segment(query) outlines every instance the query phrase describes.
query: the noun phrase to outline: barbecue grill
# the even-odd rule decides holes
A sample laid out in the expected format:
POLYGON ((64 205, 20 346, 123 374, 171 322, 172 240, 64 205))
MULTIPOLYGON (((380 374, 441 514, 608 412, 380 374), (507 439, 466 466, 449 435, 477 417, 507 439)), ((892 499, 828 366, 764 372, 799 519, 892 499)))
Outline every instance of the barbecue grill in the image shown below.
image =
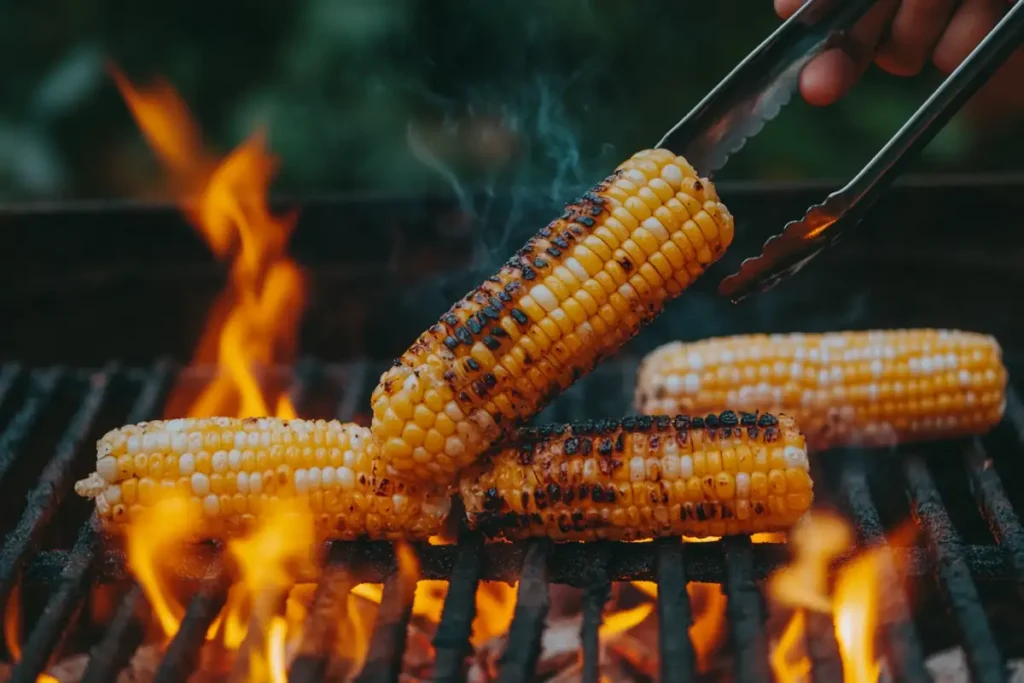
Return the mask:
MULTIPOLYGON (((1024 236, 1013 232, 992 241, 985 230, 1024 211, 1024 179, 950 178, 902 183, 878 204, 856 243, 841 245, 784 287, 735 308, 714 295, 715 274, 705 277, 620 355, 598 368, 537 417, 540 423, 629 413, 637 360, 646 350, 668 339, 749 332, 909 326, 960 327, 993 333, 1003 345, 1011 382, 1005 420, 985 439, 906 446, 898 452, 848 450, 815 458, 816 506, 840 510, 855 525, 861 546, 884 545, 886 532, 911 515, 922 533, 917 545, 890 548, 892 577, 881 613, 883 652, 895 680, 929 681, 925 656, 952 643, 962 646, 974 681, 1005 681, 1007 659, 1024 652, 1011 633, 1024 625, 1024 531, 1016 510, 1024 508, 1024 406, 1013 389, 1024 336, 1014 298, 997 294, 1024 285, 1017 263, 1024 254, 1024 236), (911 576, 914 600, 897 587, 897 575, 911 576)), ((203 383, 212 369, 183 369, 208 302, 220 287, 220 272, 173 207, 85 205, 68 209, 25 207, 8 211, 0 222, 8 248, 0 257, 0 313, 9 326, 0 337, 0 521, 0 598, 7 602, 18 585, 26 611, 26 638, 11 681, 35 681, 55 652, 92 651, 83 681, 112 681, 144 639, 144 593, 127 578, 124 555, 97 537, 89 503, 69 494, 74 481, 91 470, 93 440, 113 426, 160 416, 169 389, 175 382, 203 383), (112 581, 129 586, 102 633, 80 619, 91 586, 112 581)), ((303 359, 292 368, 264 368, 262 381, 288 387, 302 416, 365 420, 370 390, 389 360, 484 268, 478 242, 485 229, 449 201, 415 198, 308 200, 293 243, 295 258, 308 268, 313 295, 302 332, 303 359)), ((691 618, 687 581, 721 582, 728 598, 727 627, 736 682, 771 681, 761 581, 789 558, 785 544, 754 544, 742 537, 711 543, 488 544, 464 531, 456 544, 417 546, 423 578, 451 581, 435 640, 437 681, 463 680, 478 581, 519 581, 519 595, 500 671, 502 681, 532 680, 549 605, 548 585, 560 582, 583 588, 582 635, 583 681, 598 679, 598 630, 612 581, 657 581, 661 681, 697 681, 695 653, 684 628, 691 618)), ((337 543, 332 546, 291 681, 314 681, 325 677, 333 601, 356 582, 384 582, 383 600, 360 681, 398 680, 410 612, 388 543, 337 543)), ((226 600, 227 572, 212 547, 209 561, 182 570, 197 587, 180 629, 164 653, 155 681, 184 681, 196 665, 207 629, 226 600)), ((822 190, 820 186, 728 186, 719 189, 737 218, 737 258, 822 190)), ((815 682, 843 680, 830 619, 808 618, 807 648, 815 682)), ((551 206, 519 207, 524 235, 545 221, 551 206)))

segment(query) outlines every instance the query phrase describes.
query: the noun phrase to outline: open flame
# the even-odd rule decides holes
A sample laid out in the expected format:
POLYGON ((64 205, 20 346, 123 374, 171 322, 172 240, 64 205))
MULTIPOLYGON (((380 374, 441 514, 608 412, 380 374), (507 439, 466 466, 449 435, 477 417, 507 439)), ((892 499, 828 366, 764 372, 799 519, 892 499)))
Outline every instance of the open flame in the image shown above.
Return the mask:
POLYGON ((112 74, 142 133, 167 170, 169 185, 187 219, 193 224, 219 259, 231 259, 229 283, 213 306, 194 358, 194 364, 215 364, 219 372, 194 401, 181 387, 168 401, 168 413, 198 417, 227 416, 246 417, 274 415, 289 418, 297 415, 284 391, 264 388, 255 370, 293 359, 298 325, 305 298, 305 285, 300 269, 286 254, 287 244, 296 222, 296 215, 272 216, 266 199, 276 162, 266 152, 263 132, 255 133, 221 161, 204 150, 199 132, 184 102, 169 84, 160 81, 146 88, 135 88, 116 68, 112 74))
MULTIPOLYGON (((881 674, 881 661, 875 647, 879 608, 878 602, 888 551, 883 548, 873 548, 858 554, 837 569, 833 590, 829 590, 828 577, 831 564, 842 554, 852 548, 854 534, 849 524, 838 516, 820 513, 808 517, 791 533, 794 561, 771 576, 768 583, 769 596, 778 605, 795 609, 782 635, 774 645, 770 662, 776 679, 782 683, 796 683, 808 680, 811 664, 803 647, 808 611, 831 615, 843 668, 844 680, 853 683, 877 683, 881 674)), ((893 534, 892 542, 901 545, 908 543, 915 532, 913 525, 904 525, 893 534)))

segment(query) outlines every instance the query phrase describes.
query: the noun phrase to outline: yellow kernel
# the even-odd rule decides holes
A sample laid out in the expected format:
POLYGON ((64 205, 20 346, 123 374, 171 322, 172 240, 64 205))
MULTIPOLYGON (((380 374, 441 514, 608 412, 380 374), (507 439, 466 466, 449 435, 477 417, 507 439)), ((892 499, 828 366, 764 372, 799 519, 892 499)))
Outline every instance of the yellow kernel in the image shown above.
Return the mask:
POLYGON ((768 497, 768 477, 766 473, 757 471, 751 473, 750 480, 751 500, 762 500, 768 497))

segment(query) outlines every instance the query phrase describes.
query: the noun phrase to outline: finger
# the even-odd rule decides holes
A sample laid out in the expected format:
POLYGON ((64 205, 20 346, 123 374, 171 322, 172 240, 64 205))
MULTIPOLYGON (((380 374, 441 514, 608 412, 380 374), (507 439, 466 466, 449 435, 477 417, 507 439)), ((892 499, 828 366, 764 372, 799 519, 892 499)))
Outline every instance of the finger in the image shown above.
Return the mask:
POLYGON ((968 55, 995 25, 1003 14, 1007 5, 1006 0, 964 0, 953 16, 948 26, 936 46, 933 56, 934 63, 941 70, 948 73, 954 70, 968 55))
POLYGON ((880 0, 870 8, 856 25, 843 38, 839 46, 823 53, 806 66, 801 76, 800 90, 805 100, 812 105, 821 106, 833 103, 842 97, 852 88, 869 64, 890 20, 898 6, 898 0, 880 0))
POLYGON ((808 0, 774 0, 775 12, 783 19, 787 19, 799 9, 808 0))
POLYGON ((941 37, 955 9, 955 0, 903 0, 891 24, 888 38, 876 54, 875 61, 881 68, 895 75, 908 76, 918 73, 925 65, 929 56, 941 37))

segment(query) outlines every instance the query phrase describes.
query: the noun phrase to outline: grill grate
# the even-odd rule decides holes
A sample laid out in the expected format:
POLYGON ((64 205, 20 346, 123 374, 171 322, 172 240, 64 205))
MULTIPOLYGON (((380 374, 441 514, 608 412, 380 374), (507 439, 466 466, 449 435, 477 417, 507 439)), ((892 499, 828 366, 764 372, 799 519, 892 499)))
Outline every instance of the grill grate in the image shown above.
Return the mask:
MULTIPOLYGON (((0 598, 6 602, 17 584, 45 589, 46 600, 30 632, 11 681, 34 682, 72 630, 92 583, 127 579, 122 552, 101 543, 88 504, 69 495, 74 478, 88 471, 92 456, 89 440, 113 425, 156 417, 172 380, 204 381, 202 373, 180 372, 162 361, 147 369, 124 369, 112 364, 97 372, 55 368, 28 371, 14 365, 0 367, 0 492, 32 488, 0 547, 0 598), (35 474, 32 466, 54 423, 63 427, 48 449, 53 454, 35 474), (78 530, 73 543, 59 538, 65 522, 78 530)), ((548 584, 565 583, 583 588, 583 680, 598 680, 598 626, 612 580, 649 580, 658 582, 657 613, 661 624, 688 624, 693 613, 686 590, 687 581, 722 582, 727 598, 727 629, 737 658, 733 678, 740 683, 771 680, 764 604, 758 583, 788 559, 782 544, 753 545, 746 537, 687 546, 673 539, 641 544, 554 544, 544 541, 489 545, 465 531, 457 546, 417 546, 423 577, 451 580, 434 640, 436 681, 463 681, 477 586, 480 580, 520 580, 516 608, 499 668, 501 681, 531 680, 550 603, 548 584)), ((896 565, 909 575, 934 578, 956 625, 975 682, 1006 681, 1005 661, 979 595, 979 583, 1024 586, 1024 530, 996 467, 1011 475, 1024 468, 1024 407, 1011 389, 1005 421, 991 437, 962 443, 915 446, 902 456, 856 451, 820 456, 814 463, 819 505, 836 505, 856 524, 862 547, 885 546, 886 517, 894 495, 911 513, 925 539, 921 546, 888 548, 893 585, 896 565), (970 505, 989 528, 984 537, 958 521, 963 501, 950 500, 938 471, 964 474, 974 498, 970 505), (872 486, 875 455, 900 472, 905 486, 872 486)), ((343 595, 358 581, 384 582, 384 596, 360 681, 398 681, 410 612, 410 594, 396 575, 394 551, 388 543, 333 544, 324 578, 317 590, 301 652, 290 673, 293 681, 323 680, 328 664, 325 647, 343 595)), ((296 366, 291 395, 302 414, 356 420, 380 368, 368 362, 332 367, 306 361, 296 366)), ((199 587, 154 679, 164 683, 184 681, 197 663, 207 629, 226 600, 227 574, 216 557, 185 572, 199 587)), ((143 641, 146 600, 138 586, 130 586, 93 651, 83 681, 112 681, 143 641)), ((585 415, 626 413, 636 359, 602 366, 548 410, 540 419, 563 420, 585 415)), ((884 650, 895 679, 929 681, 920 633, 902 590, 885 591, 881 616, 884 650)), ((841 665, 830 619, 809 614, 807 644, 815 681, 841 681, 841 665)), ((662 681, 695 681, 696 658, 692 643, 672 627, 659 633, 662 681)))

